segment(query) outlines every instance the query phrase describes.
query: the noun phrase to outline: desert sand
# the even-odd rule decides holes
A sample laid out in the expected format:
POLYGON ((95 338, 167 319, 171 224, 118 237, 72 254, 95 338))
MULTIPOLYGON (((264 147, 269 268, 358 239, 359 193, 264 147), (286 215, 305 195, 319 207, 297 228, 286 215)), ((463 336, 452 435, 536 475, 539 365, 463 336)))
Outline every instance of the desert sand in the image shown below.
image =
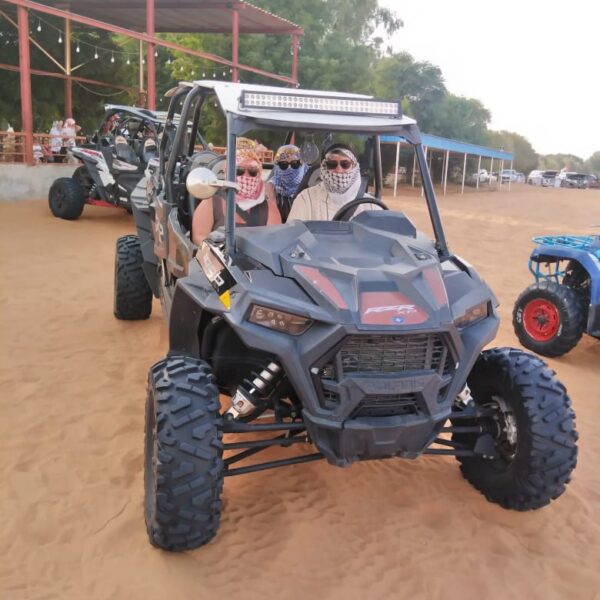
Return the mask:
MULTIPOLYGON (((134 231, 132 219, 123 211, 88 207, 78 222, 53 219, 44 200, 0 204, 0 376, 2 409, 0 420, 1 512, 0 597, 7 600, 57 599, 276 598, 291 599, 470 598, 600 599, 600 341, 585 337, 574 351, 560 359, 548 361, 568 389, 576 411, 580 442, 579 462, 565 494, 546 508, 529 513, 510 512, 490 503, 463 479, 453 457, 422 457, 414 461, 393 460, 363 463, 339 470, 322 461, 226 479, 221 527, 217 538, 205 548, 181 554, 166 553, 149 546, 143 520, 143 411, 147 369, 167 351, 167 334, 158 301, 148 322, 119 322, 112 315, 114 243, 118 236, 134 231)), ((592 224, 600 224, 600 190, 543 189, 513 186, 513 191, 481 192, 440 197, 440 207, 451 248, 477 268, 499 297, 502 323, 495 345, 518 345, 510 320, 513 301, 531 279, 526 266, 533 234, 590 233, 592 224)), ((421 197, 404 191, 391 205, 404 210, 419 226, 427 227, 427 213, 421 197)), ((291 450, 272 450, 271 457, 291 450)))

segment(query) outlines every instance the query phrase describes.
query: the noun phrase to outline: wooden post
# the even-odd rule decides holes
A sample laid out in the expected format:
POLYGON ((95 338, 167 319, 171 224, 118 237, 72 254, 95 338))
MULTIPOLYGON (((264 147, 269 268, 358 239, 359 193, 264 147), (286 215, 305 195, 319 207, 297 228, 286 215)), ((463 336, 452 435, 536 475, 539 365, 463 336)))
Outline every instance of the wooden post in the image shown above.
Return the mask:
POLYGON ((28 9, 22 6, 17 6, 18 24, 19 50, 20 82, 22 123, 21 129, 24 133, 23 143, 24 145, 23 152, 24 160, 27 164, 31 165, 35 164, 33 154, 33 131, 31 81, 29 37, 29 32, 28 9))
POLYGON ((238 67, 239 57, 239 12, 235 7, 232 11, 232 60, 233 64, 232 73, 232 81, 237 82, 239 78, 239 71, 238 67))
MULTIPOLYGON (((480 177, 481 163, 482 157, 483 156, 479 155, 477 171, 476 184, 476 190, 478 190, 479 189, 480 177)), ((488 184, 489 186, 490 181, 488 178, 488 184)))
POLYGON ((298 80, 298 75, 297 77, 298 69, 298 59, 299 37, 297 33, 292 36, 292 72, 291 77, 297 86, 298 80))
MULTIPOLYGON (((147 105, 150 110, 156 110, 156 71, 155 56, 156 46, 152 43, 147 44, 147 75, 148 79, 147 88, 147 105)), ((154 0, 146 0, 146 33, 150 36, 155 37, 155 7, 154 0)))
POLYGON ((65 50, 64 54, 65 62, 65 72, 66 76, 65 83, 65 118, 73 118, 73 107, 71 70, 72 70, 71 53, 71 22, 69 18, 65 18, 65 50))
POLYGON ((462 181, 461 194, 464 194, 465 178, 466 174, 467 154, 466 152, 464 156, 463 168, 462 181))

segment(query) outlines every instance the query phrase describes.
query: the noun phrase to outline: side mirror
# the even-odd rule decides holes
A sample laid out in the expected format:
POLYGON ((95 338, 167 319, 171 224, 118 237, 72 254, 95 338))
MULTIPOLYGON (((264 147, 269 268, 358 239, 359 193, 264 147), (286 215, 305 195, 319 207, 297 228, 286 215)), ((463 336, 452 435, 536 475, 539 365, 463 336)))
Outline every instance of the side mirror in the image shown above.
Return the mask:
POLYGON ((219 180, 214 172, 204 167, 197 167, 190 172, 186 180, 186 187, 189 193, 195 198, 202 199, 212 197, 215 193, 221 189, 231 189, 238 190, 238 185, 224 180, 219 180))

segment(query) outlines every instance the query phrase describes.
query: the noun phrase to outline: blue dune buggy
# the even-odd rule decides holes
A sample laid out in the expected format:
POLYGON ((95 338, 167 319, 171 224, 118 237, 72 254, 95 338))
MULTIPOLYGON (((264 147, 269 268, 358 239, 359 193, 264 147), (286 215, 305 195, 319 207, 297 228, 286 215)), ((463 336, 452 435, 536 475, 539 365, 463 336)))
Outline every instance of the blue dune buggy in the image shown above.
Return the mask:
POLYGON ((578 236, 563 235, 537 237, 532 240, 538 244, 531 254, 529 268, 537 281, 521 293, 514 306, 513 313, 513 326, 516 334, 523 346, 541 355, 552 357, 560 356, 570 351, 579 341, 584 333, 600 339, 600 235, 578 236))

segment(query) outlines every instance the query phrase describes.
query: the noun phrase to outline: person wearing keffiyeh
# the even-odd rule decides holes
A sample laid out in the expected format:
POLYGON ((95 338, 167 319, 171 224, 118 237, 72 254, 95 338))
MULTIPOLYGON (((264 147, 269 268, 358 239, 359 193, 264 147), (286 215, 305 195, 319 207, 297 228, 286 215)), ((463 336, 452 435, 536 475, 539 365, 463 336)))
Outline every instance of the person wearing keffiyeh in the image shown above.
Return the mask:
MULTIPOLYGON (((353 151, 347 145, 337 144, 326 151, 320 169, 321 181, 316 185, 302 191, 295 200, 288 217, 288 221, 297 220, 331 220, 336 213, 347 203, 357 198, 361 187, 360 165, 353 151)), ((364 204, 357 207, 355 214, 365 210, 380 209, 376 205, 364 204)))
MULTIPOLYGON (((236 182, 239 188, 236 194, 236 213, 235 218, 237 226, 256 226, 281 223, 280 215, 274 200, 267 196, 265 185, 262 178, 262 164, 256 152, 256 147, 255 143, 245 138, 238 138, 236 153, 236 182)), ((217 193, 212 198, 201 201, 194 213, 192 225, 192 241, 198 245, 214 230, 225 224, 225 218, 226 204, 224 194, 217 193)))
POLYGON ((306 172, 307 167, 303 162, 301 157, 300 150, 296 145, 289 144, 280 147, 275 155, 274 162, 274 166, 271 177, 267 183, 267 193, 275 197, 279 209, 281 214, 282 221, 285 221, 291 208, 293 200, 300 184, 306 172))

